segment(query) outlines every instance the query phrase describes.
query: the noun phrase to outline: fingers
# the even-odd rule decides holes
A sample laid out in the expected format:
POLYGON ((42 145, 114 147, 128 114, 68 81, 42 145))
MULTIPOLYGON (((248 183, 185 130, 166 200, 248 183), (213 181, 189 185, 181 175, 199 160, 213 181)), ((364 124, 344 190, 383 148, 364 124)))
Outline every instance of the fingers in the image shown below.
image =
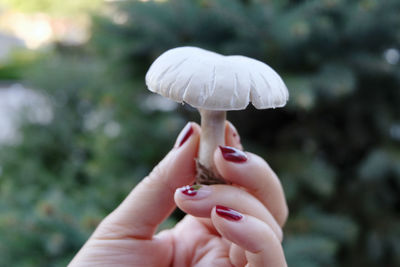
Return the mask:
POLYGON ((288 215, 288 209, 281 184, 278 178, 271 168, 263 159, 256 155, 248 152, 245 153, 237 149, 229 147, 221 147, 214 152, 214 161, 218 171, 224 179, 235 184, 243 187, 262 202, 268 209, 275 218, 281 227, 285 222, 288 215))
POLYGON ((109 239, 123 238, 125 237, 145 239, 150 239, 154 233, 158 225, 170 214, 175 207, 173 196, 176 188, 193 182, 195 175, 195 163, 194 159, 197 154, 199 140, 200 128, 196 123, 188 123, 179 136, 174 147, 168 154, 141 183, 139 183, 118 208, 111 213, 99 226, 94 234, 94 238, 109 239))
MULTIPOLYGON (((281 244, 270 227, 262 221, 250 215, 244 214, 223 206, 216 206, 212 211, 211 218, 214 225, 218 232, 225 238, 246 251, 245 253, 248 264, 245 266, 258 267, 266 266, 273 267, 282 267, 287 266, 281 244)), ((233 264, 234 259, 230 258, 233 264)))
POLYGON ((246 255, 244 250, 236 244, 232 243, 229 253, 229 258, 232 264, 236 267, 241 267, 246 265, 247 263, 246 255))
POLYGON ((258 218, 266 223, 270 225, 279 240, 282 240, 282 231, 280 227, 268 210, 259 200, 250 194, 250 193, 239 188, 227 185, 220 185, 204 186, 195 185, 190 187, 186 186, 176 190, 175 197, 175 202, 180 209, 193 216, 198 217, 210 217, 211 211, 216 205, 220 205, 233 207, 240 212, 251 215, 258 218))
POLYGON ((234 147, 238 149, 243 150, 243 147, 241 143, 240 137, 237 130, 236 129, 233 124, 228 121, 226 121, 225 126, 225 145, 227 146, 234 147))

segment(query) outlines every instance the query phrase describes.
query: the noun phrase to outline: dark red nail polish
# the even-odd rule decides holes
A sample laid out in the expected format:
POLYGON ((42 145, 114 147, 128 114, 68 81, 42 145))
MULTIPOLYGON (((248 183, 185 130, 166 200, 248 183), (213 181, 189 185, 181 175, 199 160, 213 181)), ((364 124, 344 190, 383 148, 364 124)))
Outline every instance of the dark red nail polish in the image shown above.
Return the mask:
POLYGON ((232 221, 238 221, 243 218, 243 215, 240 213, 230 208, 224 206, 218 205, 216 207, 216 212, 219 216, 232 221))
POLYGON ((193 128, 191 124, 189 123, 182 131, 178 138, 178 147, 182 146, 189 138, 193 133, 193 128))
POLYGON ((200 185, 194 185, 190 186, 189 185, 185 186, 181 188, 180 187, 180 191, 184 194, 188 196, 195 196, 197 194, 197 190, 202 186, 200 185))
POLYGON ((233 162, 238 162, 238 163, 247 161, 247 157, 245 153, 242 151, 238 149, 232 147, 226 146, 219 146, 220 149, 223 157, 224 157, 225 160, 233 162))

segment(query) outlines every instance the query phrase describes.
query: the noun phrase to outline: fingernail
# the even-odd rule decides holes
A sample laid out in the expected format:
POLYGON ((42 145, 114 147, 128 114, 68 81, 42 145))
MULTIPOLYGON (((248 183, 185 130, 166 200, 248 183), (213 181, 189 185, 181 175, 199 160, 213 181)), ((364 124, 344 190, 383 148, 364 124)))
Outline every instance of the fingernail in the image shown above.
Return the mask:
POLYGON ((178 147, 181 147, 189 138, 193 133, 193 128, 191 124, 192 123, 188 123, 181 132, 179 136, 177 141, 178 147))
POLYGON ((234 221, 238 221, 242 219, 243 217, 244 216, 240 213, 230 208, 224 206, 218 205, 216 207, 216 213, 221 217, 228 220, 234 221))
POLYGON ((233 147, 225 146, 219 146, 221 153, 225 160, 238 163, 247 161, 247 155, 242 151, 233 147))
POLYGON ((178 189, 179 192, 183 194, 181 195, 188 199, 196 199, 194 200, 202 199, 206 197, 211 194, 211 188, 207 186, 199 185, 188 185, 178 189))

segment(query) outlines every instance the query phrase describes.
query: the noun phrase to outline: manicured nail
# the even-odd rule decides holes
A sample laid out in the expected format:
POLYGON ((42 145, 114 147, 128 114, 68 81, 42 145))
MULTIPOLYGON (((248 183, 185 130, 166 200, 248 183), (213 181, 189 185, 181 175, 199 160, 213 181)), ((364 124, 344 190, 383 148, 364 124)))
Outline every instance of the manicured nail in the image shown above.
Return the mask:
POLYGON ((216 213, 221 217, 228 220, 234 221, 238 221, 242 219, 243 217, 244 216, 240 213, 230 208, 224 206, 218 205, 216 207, 216 213))
POLYGON ((189 199, 201 199, 207 197, 211 192, 211 188, 207 186, 199 185, 195 184, 197 185, 189 185, 182 187, 178 189, 180 193, 182 193, 185 197, 185 198, 189 197, 189 199))
POLYGON ((180 187, 180 192, 188 196, 194 196, 196 195, 198 190, 200 189, 201 185, 194 185, 190 186, 188 185, 186 186, 185 186, 181 188, 180 187))
POLYGON ((193 128, 191 124, 192 123, 188 123, 184 128, 181 133, 178 137, 178 142, 177 140, 178 147, 181 147, 189 138, 193 133, 193 128))
POLYGON ((223 157, 224 157, 225 160, 238 163, 247 161, 247 155, 242 151, 233 147, 225 146, 219 146, 220 149, 223 157))

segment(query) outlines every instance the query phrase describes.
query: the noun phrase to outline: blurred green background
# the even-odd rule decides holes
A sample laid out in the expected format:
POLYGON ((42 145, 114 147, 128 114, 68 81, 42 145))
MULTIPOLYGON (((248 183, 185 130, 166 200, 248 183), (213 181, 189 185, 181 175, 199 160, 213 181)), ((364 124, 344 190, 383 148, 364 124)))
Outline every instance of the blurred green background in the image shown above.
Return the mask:
MULTIPOLYGON (((284 249, 289 266, 305 267, 322 266, 400 266, 400 0, 310 0, 171 0, 167 1, 37 0, 0 0, 2 7, 0 18, 0 172, 0 266, 65 266, 79 249, 102 218, 111 211, 172 147, 178 133, 188 120, 199 121, 198 113, 187 105, 181 106, 160 98, 147 90, 144 81, 145 74, 152 61, 167 49, 185 45, 194 45, 225 54, 242 54, 266 62, 281 74, 291 94, 287 107, 275 110, 257 110, 250 107, 245 111, 230 112, 227 117, 238 127, 245 148, 264 157, 278 173, 284 186, 291 213, 285 229, 284 249)), ((162 227, 171 225, 183 215, 177 211, 162 227)))

